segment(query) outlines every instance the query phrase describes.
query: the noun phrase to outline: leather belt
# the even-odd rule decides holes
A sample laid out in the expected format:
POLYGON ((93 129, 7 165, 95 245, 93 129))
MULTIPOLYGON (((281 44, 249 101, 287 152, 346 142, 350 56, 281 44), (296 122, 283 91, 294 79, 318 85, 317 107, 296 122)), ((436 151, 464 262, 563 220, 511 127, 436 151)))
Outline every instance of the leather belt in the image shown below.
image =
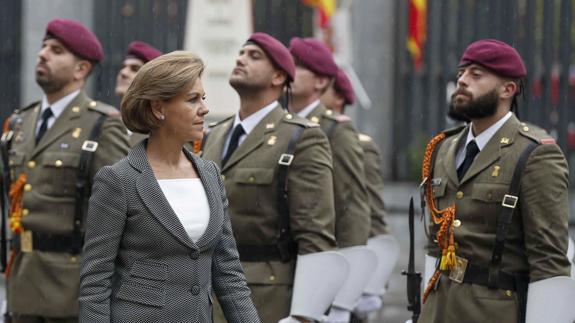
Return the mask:
POLYGON ((12 247, 16 249, 17 251, 28 252, 35 250, 39 251, 52 252, 75 253, 71 251, 78 249, 78 245, 81 248, 83 241, 83 237, 78 238, 75 234, 58 234, 46 233, 29 231, 25 231, 12 237, 12 247))
MULTIPOLYGON (((521 288, 518 288, 518 284, 523 283, 529 283, 529 277, 527 273, 519 273, 513 274, 500 270, 499 269, 497 282, 495 286, 498 289, 517 291, 521 288)), ((489 278, 489 268, 468 263, 465 272, 462 283, 481 285, 486 287, 490 287, 488 282, 489 278)), ((444 272, 444 274, 448 276, 450 272, 444 272)))
MULTIPOLYGON (((237 247, 240 257, 241 261, 255 262, 276 261, 283 261, 282 255, 277 244, 272 245, 238 245, 237 247)), ((295 244, 289 249, 293 248, 295 251, 295 244)))

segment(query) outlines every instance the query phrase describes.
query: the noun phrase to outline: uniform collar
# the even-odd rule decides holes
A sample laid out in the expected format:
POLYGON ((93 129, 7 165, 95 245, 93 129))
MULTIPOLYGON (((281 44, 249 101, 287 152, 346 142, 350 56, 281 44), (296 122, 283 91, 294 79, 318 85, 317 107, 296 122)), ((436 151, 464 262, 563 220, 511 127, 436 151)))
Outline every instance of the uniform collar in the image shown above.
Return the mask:
POLYGON ((243 120, 241 120, 239 115, 239 111, 236 113, 232 129, 234 129, 236 125, 241 124, 244 129, 246 136, 257 126, 262 119, 278 105, 278 101, 274 99, 274 101, 264 107, 258 111, 252 114, 243 120))
POLYGON ((42 99, 40 115, 50 106, 51 109, 55 120, 61 115, 64 110, 77 96, 80 92, 80 88, 55 102, 51 106, 48 102, 45 94, 42 99))
POLYGON ((303 118, 307 118, 308 115, 320 104, 320 100, 318 99, 317 99, 307 106, 298 112, 297 115, 303 118))

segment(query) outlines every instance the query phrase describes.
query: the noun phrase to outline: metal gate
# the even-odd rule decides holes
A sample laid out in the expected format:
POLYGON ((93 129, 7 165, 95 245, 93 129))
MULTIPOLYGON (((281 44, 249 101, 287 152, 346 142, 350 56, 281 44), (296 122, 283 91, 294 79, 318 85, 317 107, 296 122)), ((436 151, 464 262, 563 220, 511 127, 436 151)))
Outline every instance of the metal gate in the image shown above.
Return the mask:
POLYGON ((397 68, 394 76, 396 92, 394 118, 395 122, 393 173, 396 179, 419 179, 422 154, 426 143, 435 134, 451 125, 446 116, 448 103, 447 90, 449 82, 454 83, 460 56, 468 44, 475 40, 483 38, 496 38, 513 45, 524 59, 528 72, 523 99, 519 101, 520 118, 545 128, 555 137, 569 160, 573 172, 575 164, 575 53, 572 45, 575 38, 575 28, 573 24, 574 0, 454 0, 434 1, 428 0, 427 5, 427 37, 424 50, 424 64, 421 71, 415 71, 410 56, 406 49, 407 1, 398 1, 397 12, 400 21, 396 41, 397 68))

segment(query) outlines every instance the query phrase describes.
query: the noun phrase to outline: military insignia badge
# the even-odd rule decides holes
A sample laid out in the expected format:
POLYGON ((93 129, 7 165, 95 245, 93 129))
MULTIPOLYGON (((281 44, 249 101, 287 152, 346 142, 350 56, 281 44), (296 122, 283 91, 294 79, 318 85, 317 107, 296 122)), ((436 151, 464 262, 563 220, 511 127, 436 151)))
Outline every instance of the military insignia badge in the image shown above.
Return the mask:
POLYGON ((76 139, 79 138, 82 131, 82 128, 75 128, 73 132, 72 133, 72 137, 76 139))
POLYGON ((272 136, 268 139, 267 143, 268 145, 272 145, 272 146, 276 144, 277 141, 277 137, 276 136, 272 136))
POLYGON ((495 165, 492 173, 491 176, 494 177, 498 177, 499 175, 499 174, 501 167, 497 165, 496 166, 495 165))

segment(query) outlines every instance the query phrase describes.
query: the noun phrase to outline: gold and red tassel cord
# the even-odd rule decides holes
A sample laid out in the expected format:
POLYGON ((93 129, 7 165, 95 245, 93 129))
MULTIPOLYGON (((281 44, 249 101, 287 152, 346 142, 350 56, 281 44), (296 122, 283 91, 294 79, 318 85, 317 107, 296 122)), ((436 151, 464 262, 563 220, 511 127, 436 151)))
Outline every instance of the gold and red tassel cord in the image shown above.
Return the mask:
POLYGON ((433 191, 430 178, 431 170, 431 160, 437 144, 446 138, 446 134, 442 133, 433 138, 427 145, 424 156, 422 170, 422 177, 425 183, 425 194, 427 201, 431 218, 436 225, 441 225, 436 234, 437 242, 442 252, 441 260, 439 270, 436 271, 428 283, 423 296, 423 302, 424 304, 432 288, 436 283, 440 276, 442 270, 450 270, 454 268, 456 264, 455 248, 453 226, 453 222, 455 218, 455 204, 451 205, 444 209, 438 211, 433 196, 433 191))

